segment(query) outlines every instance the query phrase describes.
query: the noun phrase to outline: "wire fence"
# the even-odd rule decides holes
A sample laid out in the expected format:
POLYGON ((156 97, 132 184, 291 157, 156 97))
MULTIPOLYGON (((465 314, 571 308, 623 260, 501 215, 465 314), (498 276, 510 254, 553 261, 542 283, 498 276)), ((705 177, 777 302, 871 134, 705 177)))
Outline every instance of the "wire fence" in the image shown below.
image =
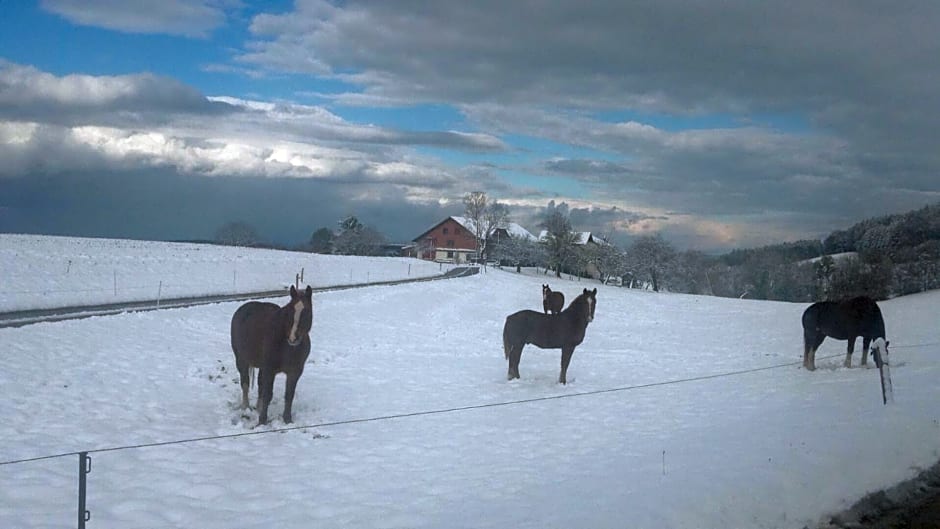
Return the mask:
MULTIPOLYGON (((416 417, 438 415, 465 411, 519 405, 547 401, 609 394, 709 380, 739 376, 759 372, 798 366, 802 364, 802 360, 759 367, 677 379, 579 392, 469 405, 350 419, 255 431, 208 436, 149 443, 88 449, 13 460, 0 461, 0 466, 10 465, 73 456, 83 453, 90 454, 194 443, 213 440, 228 439, 326 427, 367 423, 416 417)), ((892 345, 891 349, 904 349, 940 346, 940 342, 903 345, 892 345)), ((841 357, 845 354, 841 353, 816 358, 822 360, 841 357)))
POLYGON ((91 305, 104 303, 156 301, 165 299, 238 294, 249 292, 275 290, 296 283, 308 284, 316 288, 327 288, 430 277, 447 273, 457 266, 451 264, 398 261, 368 263, 368 266, 348 267, 324 275, 323 271, 301 266, 289 270, 282 266, 272 269, 250 271, 246 270, 211 268, 197 268, 183 276, 174 276, 171 271, 134 272, 128 269, 117 269, 82 275, 73 275, 67 278, 37 275, 34 279, 17 279, 11 289, 0 289, 0 312, 10 312, 51 309, 63 306, 91 305), (29 285, 35 288, 22 288, 29 285))
MULTIPOLYGON (((87 508, 87 477, 91 472, 91 459, 89 455, 102 453, 190 444, 215 440, 232 439, 336 426, 352 425, 430 416, 436 416, 467 411, 520 405, 548 401, 581 398, 620 393, 718 379, 799 366, 803 361, 793 361, 764 366, 691 377, 555 395, 550 395, 505 401, 475 404, 351 419, 228 434, 197 437, 158 442, 106 447, 10 460, 0 461, 0 467, 75 456, 79 456, 77 528, 85 529, 86 523, 91 520, 91 513, 87 508)), ((929 343, 898 345, 893 348, 908 349, 940 345, 940 341, 929 343)), ((822 360, 840 357, 844 354, 834 354, 817 358, 822 360)))

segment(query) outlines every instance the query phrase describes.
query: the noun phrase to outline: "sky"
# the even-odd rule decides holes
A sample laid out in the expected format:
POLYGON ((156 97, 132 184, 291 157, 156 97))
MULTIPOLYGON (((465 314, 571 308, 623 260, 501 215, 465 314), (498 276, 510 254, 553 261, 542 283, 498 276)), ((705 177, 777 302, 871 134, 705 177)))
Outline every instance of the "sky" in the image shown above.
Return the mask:
POLYGON ((44 0, 37 2, 0 2, 0 231, 157 239, 209 239, 223 223, 239 220, 252 224, 268 241, 294 245, 351 214, 398 242, 409 241, 448 215, 463 213, 461 197, 476 190, 510 206, 511 219, 536 232, 549 203, 566 206, 576 230, 597 232, 623 244, 640 235, 660 234, 679 248, 715 251, 819 237, 873 216, 906 211, 940 201, 940 31, 940 5, 935 2, 797 1, 778 3, 731 0, 719 4, 668 0, 627 2, 291 1, 255 3, 232 0, 44 0))

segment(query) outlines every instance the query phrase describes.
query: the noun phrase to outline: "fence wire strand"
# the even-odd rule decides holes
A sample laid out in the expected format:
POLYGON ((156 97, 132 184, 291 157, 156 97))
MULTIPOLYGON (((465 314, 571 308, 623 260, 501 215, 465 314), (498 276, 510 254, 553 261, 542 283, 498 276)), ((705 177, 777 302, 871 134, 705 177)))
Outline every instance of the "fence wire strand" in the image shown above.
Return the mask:
MULTIPOLYGON (((77 451, 14 460, 0 461, 0 466, 11 465, 74 456, 84 452, 89 454, 186 444, 214 440, 228 439, 326 427, 359 424, 425 416, 431 416, 473 410, 510 406, 538 402, 615 393, 737 376, 801 365, 801 360, 760 367, 692 377, 595 390, 489 403, 460 406, 436 409, 326 422, 305 425, 219 435, 198 437, 168 441, 135 444, 77 451)), ((925 347, 929 346, 940 345, 940 342, 891 346, 892 349, 925 347)), ((843 353, 816 358, 822 360, 842 357, 843 353)))

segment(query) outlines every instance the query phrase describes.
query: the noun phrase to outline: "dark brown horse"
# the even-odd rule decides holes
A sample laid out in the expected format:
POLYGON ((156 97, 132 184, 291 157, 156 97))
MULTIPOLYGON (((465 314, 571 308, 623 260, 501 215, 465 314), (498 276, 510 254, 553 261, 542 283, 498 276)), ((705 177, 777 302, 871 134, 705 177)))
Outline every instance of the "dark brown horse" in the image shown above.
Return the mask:
POLYGON ((827 301, 815 303, 805 310, 802 319, 804 334, 804 349, 803 366, 809 370, 815 370, 815 353, 826 336, 839 340, 848 340, 845 367, 851 367, 851 357, 857 337, 862 336, 863 342, 861 365, 867 365, 867 360, 870 342, 878 338, 885 338, 885 327, 881 311, 875 301, 868 297, 863 296, 837 302, 827 301))
POLYGON ((503 333, 504 353, 509 363, 508 380, 520 378, 518 368, 523 347, 527 344, 533 344, 542 349, 562 349, 559 383, 566 384, 566 372, 575 348, 583 341, 587 325, 594 319, 597 288, 590 291, 586 289, 567 308, 556 315, 548 315, 530 310, 523 310, 506 317, 503 333))
POLYGON ((291 410, 295 389, 310 351, 309 331, 312 325, 312 288, 308 286, 304 293, 300 293, 291 285, 289 303, 282 307, 273 303, 261 302, 248 302, 239 307, 233 316, 231 324, 231 343, 240 377, 242 392, 241 409, 247 408, 251 368, 258 367, 258 401, 259 425, 267 423, 267 411, 273 395, 274 380, 277 373, 286 373, 283 419, 286 424, 292 422, 291 410))
POLYGON ((557 314, 561 312, 564 306, 564 297, 563 293, 551 290, 549 285, 542 285, 543 303, 543 308, 544 314, 548 314, 550 312, 553 314, 557 314))

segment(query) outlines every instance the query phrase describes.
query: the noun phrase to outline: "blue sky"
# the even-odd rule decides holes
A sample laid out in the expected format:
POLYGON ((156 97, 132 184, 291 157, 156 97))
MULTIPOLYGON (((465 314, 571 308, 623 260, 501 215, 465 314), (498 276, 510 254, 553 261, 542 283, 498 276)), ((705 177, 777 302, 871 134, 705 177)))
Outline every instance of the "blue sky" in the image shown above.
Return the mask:
MULTIPOLYGON (((346 214, 356 214, 397 241, 459 209, 461 196, 477 189, 510 206, 513 219, 535 231, 549 201, 568 204, 586 230, 609 233, 624 244, 639 235, 659 233, 679 247, 712 251, 821 236, 870 216, 907 210, 940 200, 938 144, 930 139, 940 120, 936 62, 938 7, 926 2, 896 13, 889 24, 869 6, 794 2, 769 22, 763 7, 741 0, 702 10, 697 3, 675 0, 648 4, 548 2, 526 6, 491 2, 335 2, 313 0, 256 3, 225 0, 114 1, 48 0, 0 3, 0 154, 9 162, 0 175, 0 230, 176 238, 209 237, 212 224, 237 215, 261 227, 273 241, 291 243, 346 214), (208 193, 229 197, 226 205, 203 196, 161 233, 159 217, 120 223, 128 196, 145 187, 154 201, 208 193), (43 190, 63 179, 93 179, 112 208, 74 198, 58 223, 29 213, 43 209, 43 190), (278 199, 310 213, 280 223, 278 199), (181 222, 207 213, 206 222, 181 222), (124 225, 108 234, 108 224, 124 225)), ((153 203, 143 209, 157 211, 181 205, 153 203)))

